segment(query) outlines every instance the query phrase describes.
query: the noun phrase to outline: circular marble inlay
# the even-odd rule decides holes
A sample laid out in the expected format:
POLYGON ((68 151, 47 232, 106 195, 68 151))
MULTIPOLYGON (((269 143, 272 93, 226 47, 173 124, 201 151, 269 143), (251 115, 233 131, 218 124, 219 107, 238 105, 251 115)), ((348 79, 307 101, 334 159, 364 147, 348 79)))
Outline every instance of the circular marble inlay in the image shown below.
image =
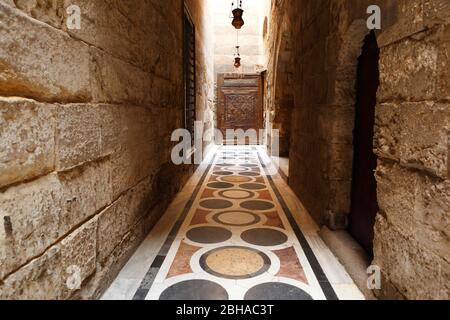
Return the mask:
POLYGON ((225 209, 229 208, 233 206, 233 203, 227 200, 217 199, 208 199, 210 200, 205 200, 200 202, 200 204, 203 208, 210 209, 225 209))
POLYGON ((214 183, 210 183, 207 185, 209 188, 218 189, 228 189, 233 187, 234 185, 230 183, 222 182, 212 182, 214 183))
POLYGON ((201 257, 200 262, 201 267, 207 272, 215 276, 228 279, 246 279, 258 276, 266 272, 270 267, 271 263, 269 257, 265 254, 252 248, 240 247, 222 247, 208 252, 201 257))
POLYGON ((260 173, 256 172, 240 172, 239 175, 251 177, 255 177, 260 176, 260 173))
POLYGON ((203 300, 227 300, 229 299, 227 291, 220 285, 211 281, 205 280, 189 280, 181 282, 175 284, 163 291, 163 292, 160 296, 159 300, 203 300))
POLYGON ((257 200, 249 200, 251 201, 242 202, 240 206, 245 209, 249 210, 264 211, 269 210, 274 208, 276 206, 272 203, 267 201, 257 200))
POLYGON ((250 289, 245 295, 244 299, 247 300, 297 300, 314 300, 311 296, 301 289, 297 287, 288 284, 277 282, 271 282, 257 285, 250 289))
POLYGON ((265 228, 259 228, 257 229, 253 229, 245 231, 241 234, 241 238, 248 243, 259 246, 277 246, 287 242, 288 238, 284 233, 276 230, 265 228))
POLYGON ((217 214, 213 216, 213 220, 221 224, 229 226, 235 226, 244 227, 252 225, 260 222, 261 218, 255 214, 250 212, 242 211, 228 211, 226 212, 222 212, 217 214))
POLYGON ((235 199, 240 200, 245 199, 249 199, 255 196, 255 193, 249 191, 243 190, 225 190, 227 191, 222 191, 218 194, 221 196, 228 199, 235 199))
POLYGON ((209 244, 220 243, 229 240, 232 236, 232 232, 224 228, 218 227, 197 227, 199 228, 194 228, 188 231, 186 235, 188 239, 194 242, 204 244, 209 244))
POLYGON ((267 188, 264 184, 254 183, 247 183, 239 185, 240 188, 250 190, 262 190, 267 188))
POLYGON ((249 177, 237 176, 225 176, 227 177, 222 177, 221 180, 225 182, 236 183, 241 183, 250 182, 253 180, 249 177))
POLYGON ((213 175, 220 176, 230 176, 234 174, 233 172, 227 171, 217 171, 213 172, 213 175))

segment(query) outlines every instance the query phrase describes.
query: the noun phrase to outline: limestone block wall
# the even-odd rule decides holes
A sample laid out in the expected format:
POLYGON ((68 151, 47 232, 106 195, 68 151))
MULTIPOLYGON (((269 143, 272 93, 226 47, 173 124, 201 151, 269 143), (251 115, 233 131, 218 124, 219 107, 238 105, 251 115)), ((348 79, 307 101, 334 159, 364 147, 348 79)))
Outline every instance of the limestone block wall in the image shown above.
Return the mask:
MULTIPOLYGON (((118 0, 42 1, 0 0, 0 299, 58 299, 97 298, 114 278, 124 263, 164 211, 173 196, 193 172, 190 166, 173 166, 170 159, 172 130, 183 127, 183 89, 182 51, 183 2, 179 0, 123 1, 118 0), (66 7, 74 3, 82 9, 81 30, 68 30, 66 7)), ((208 60, 210 49, 204 44, 199 46, 198 73, 198 119, 211 126, 211 104, 213 93, 212 59, 208 60)), ((197 6, 190 11, 200 26, 208 21, 197 6)), ((197 40, 201 45, 204 34, 200 33, 197 40)))
POLYGON ((375 264, 381 267, 383 278, 382 290, 375 293, 381 298, 449 298, 449 231, 448 224, 450 212, 449 151, 450 106, 449 101, 449 38, 450 4, 447 0, 352 1, 332 0, 287 2, 285 12, 293 12, 297 19, 293 20, 294 44, 294 104, 290 160, 290 184, 317 222, 335 229, 346 228, 351 198, 355 88, 357 64, 364 38, 368 34, 366 8, 376 3, 382 9, 382 30, 376 34, 381 49, 380 64, 380 83, 376 119, 374 149, 380 160, 376 171, 379 211, 375 231, 375 264))
POLYGON ((378 184, 378 200, 380 208, 375 229, 375 263, 381 267, 384 285, 378 296, 385 298, 427 299, 450 299, 450 293, 450 162, 450 29, 450 2, 443 0, 399 1, 397 22, 378 36, 381 51, 380 70, 381 80, 376 111, 375 147, 379 160, 376 176, 378 184))
MULTIPOLYGON (((282 0, 280 1, 272 1, 271 5, 267 10, 267 31, 264 37, 266 56, 265 88, 264 89, 265 95, 264 100, 265 127, 274 129, 279 131, 279 155, 283 157, 289 157, 290 150, 291 128, 291 119, 294 102, 294 74, 293 37, 293 31, 292 22, 295 18, 290 11, 286 10, 289 1, 282 0)), ((272 142, 271 131, 268 131, 267 143, 271 153, 272 151, 272 142)))

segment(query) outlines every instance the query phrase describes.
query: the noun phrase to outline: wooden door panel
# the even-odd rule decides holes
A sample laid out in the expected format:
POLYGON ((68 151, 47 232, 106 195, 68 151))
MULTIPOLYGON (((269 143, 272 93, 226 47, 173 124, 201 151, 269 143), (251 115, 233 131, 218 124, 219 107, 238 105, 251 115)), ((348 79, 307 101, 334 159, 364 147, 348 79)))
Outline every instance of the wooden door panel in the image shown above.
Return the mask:
POLYGON ((227 129, 241 129, 245 130, 253 129, 258 130, 263 128, 262 86, 260 75, 247 75, 238 77, 234 75, 219 75, 218 80, 218 95, 219 99, 218 108, 218 128, 225 134, 227 129))
POLYGON ((226 96, 224 117, 225 127, 228 128, 232 128, 251 129, 255 125, 255 121, 254 114, 256 102, 256 96, 248 94, 230 94, 226 96))

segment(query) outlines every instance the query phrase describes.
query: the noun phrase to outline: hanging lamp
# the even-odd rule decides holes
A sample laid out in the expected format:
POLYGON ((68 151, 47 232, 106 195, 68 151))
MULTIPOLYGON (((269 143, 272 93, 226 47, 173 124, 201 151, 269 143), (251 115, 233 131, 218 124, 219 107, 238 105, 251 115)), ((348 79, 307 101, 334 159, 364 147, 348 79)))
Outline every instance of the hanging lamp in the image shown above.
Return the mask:
POLYGON ((239 42, 239 30, 237 30, 236 33, 236 43, 234 55, 234 66, 237 70, 238 69, 242 66, 241 65, 240 47, 239 42))
POLYGON ((242 27, 245 23, 243 19, 243 15, 244 11, 242 8, 242 0, 236 0, 236 6, 235 8, 235 3, 233 0, 232 5, 232 13, 233 17, 232 24, 238 30, 242 28, 242 27))
POLYGON ((237 70, 238 67, 239 69, 241 65, 241 59, 239 49, 241 48, 238 46, 236 46, 236 49, 234 66, 237 70))

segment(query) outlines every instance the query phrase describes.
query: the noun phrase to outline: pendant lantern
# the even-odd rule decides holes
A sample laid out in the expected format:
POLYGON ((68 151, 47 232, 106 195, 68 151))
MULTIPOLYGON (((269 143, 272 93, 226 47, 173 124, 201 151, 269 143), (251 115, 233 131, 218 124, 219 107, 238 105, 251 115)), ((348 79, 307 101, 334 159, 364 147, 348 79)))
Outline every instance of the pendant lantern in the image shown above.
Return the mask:
POLYGON ((236 8, 234 2, 232 2, 232 13, 233 17, 232 24, 238 30, 242 28, 242 27, 245 23, 243 19, 243 15, 244 11, 242 8, 242 0, 236 0, 236 8))

